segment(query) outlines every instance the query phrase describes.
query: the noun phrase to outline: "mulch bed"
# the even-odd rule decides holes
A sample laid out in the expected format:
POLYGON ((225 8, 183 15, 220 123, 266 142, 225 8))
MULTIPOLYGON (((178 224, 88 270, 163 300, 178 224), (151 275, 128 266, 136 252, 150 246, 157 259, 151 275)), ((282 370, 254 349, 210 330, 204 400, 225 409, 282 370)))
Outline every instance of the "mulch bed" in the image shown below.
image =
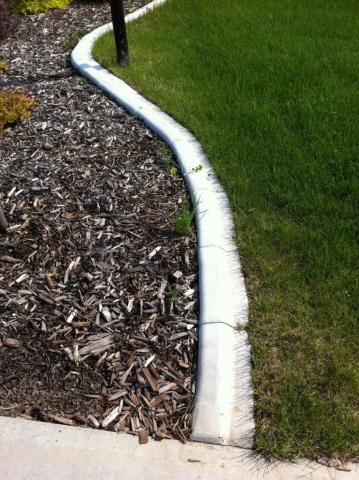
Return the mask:
MULTIPOLYGON (((18 19, 16 32, 0 43, 0 60, 8 63, 11 69, 0 77, 0 88, 8 90, 22 89, 37 101, 30 118, 6 128, 0 136, 0 202, 10 226, 0 237, 0 415, 21 416, 30 419, 93 427, 139 435, 140 442, 146 442, 147 434, 160 438, 176 438, 184 442, 190 434, 195 390, 198 327, 198 288, 195 233, 180 236, 173 231, 171 219, 187 195, 183 178, 174 174, 173 160, 161 141, 138 120, 132 117, 74 71, 70 67, 68 41, 76 29, 88 31, 111 20, 109 5, 80 3, 62 10, 18 19)), ((132 9, 142 3, 128 2, 132 9)))

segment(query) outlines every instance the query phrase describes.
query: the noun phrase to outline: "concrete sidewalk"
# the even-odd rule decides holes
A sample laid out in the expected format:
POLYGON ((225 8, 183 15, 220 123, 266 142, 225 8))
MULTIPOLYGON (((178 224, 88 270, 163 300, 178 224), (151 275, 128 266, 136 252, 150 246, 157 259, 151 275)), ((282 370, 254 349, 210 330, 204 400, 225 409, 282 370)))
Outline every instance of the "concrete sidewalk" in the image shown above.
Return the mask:
POLYGON ((235 479, 292 480, 302 478, 321 480, 331 479, 348 480, 359 479, 359 468, 355 464, 350 464, 351 472, 346 472, 328 468, 315 463, 301 462, 297 464, 269 463, 254 451, 231 447, 189 442, 185 446, 174 440, 155 441, 151 439, 148 444, 139 445, 137 436, 95 430, 88 428, 70 427, 62 425, 36 422, 17 418, 0 417, 0 480, 33 480, 37 479, 86 480, 98 479, 107 480, 124 479, 169 480, 206 480, 235 479))

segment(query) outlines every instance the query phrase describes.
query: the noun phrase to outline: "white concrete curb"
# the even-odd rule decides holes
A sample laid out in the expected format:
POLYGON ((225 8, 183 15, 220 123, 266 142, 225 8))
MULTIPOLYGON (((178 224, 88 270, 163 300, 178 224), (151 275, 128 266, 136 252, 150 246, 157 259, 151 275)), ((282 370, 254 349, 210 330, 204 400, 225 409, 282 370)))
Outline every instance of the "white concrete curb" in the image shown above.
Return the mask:
MULTIPOLYGON (((228 199, 199 142, 182 126, 119 79, 100 66, 92 57, 92 47, 96 38, 112 28, 112 23, 98 28, 83 38, 71 54, 72 65, 83 75, 113 98, 119 104, 141 119, 167 143, 177 157, 179 165, 183 172, 196 208, 196 219, 198 235, 198 246, 200 301, 199 355, 196 403, 194 411, 192 440, 223 445, 233 445, 248 448, 253 446, 254 430, 252 388, 250 372, 250 348, 247 333, 239 328, 248 322, 248 301, 237 248, 232 238, 234 227, 228 199), (202 170, 192 173, 200 164, 202 170)), ((125 21, 132 21, 165 1, 156 0, 150 4, 127 16, 125 21)))

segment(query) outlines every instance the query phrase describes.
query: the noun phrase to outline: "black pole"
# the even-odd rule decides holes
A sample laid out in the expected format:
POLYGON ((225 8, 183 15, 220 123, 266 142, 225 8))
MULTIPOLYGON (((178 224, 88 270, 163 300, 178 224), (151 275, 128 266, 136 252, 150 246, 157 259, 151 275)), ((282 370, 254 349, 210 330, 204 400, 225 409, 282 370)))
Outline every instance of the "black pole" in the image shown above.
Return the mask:
POLYGON ((122 0, 110 0, 111 11, 113 26, 118 62, 123 66, 127 66, 129 63, 129 56, 127 40, 125 22, 123 5, 122 0))

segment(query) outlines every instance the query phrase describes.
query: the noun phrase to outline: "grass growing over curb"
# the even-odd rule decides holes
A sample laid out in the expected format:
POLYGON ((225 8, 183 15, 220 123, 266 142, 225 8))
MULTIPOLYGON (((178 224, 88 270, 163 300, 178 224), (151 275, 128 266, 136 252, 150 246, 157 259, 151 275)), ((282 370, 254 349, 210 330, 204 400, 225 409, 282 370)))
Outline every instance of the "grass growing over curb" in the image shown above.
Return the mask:
POLYGON ((359 220, 359 142, 358 123, 359 101, 359 5, 357 0, 286 0, 236 0, 169 0, 166 4, 128 26, 131 65, 124 70, 118 67, 111 33, 99 39, 94 50, 95 58, 189 128, 199 139, 228 193, 235 217, 237 238, 251 298, 249 332, 251 342, 256 408, 257 448, 272 457, 291 458, 301 455, 314 456, 323 454, 352 458, 359 456, 359 220))

